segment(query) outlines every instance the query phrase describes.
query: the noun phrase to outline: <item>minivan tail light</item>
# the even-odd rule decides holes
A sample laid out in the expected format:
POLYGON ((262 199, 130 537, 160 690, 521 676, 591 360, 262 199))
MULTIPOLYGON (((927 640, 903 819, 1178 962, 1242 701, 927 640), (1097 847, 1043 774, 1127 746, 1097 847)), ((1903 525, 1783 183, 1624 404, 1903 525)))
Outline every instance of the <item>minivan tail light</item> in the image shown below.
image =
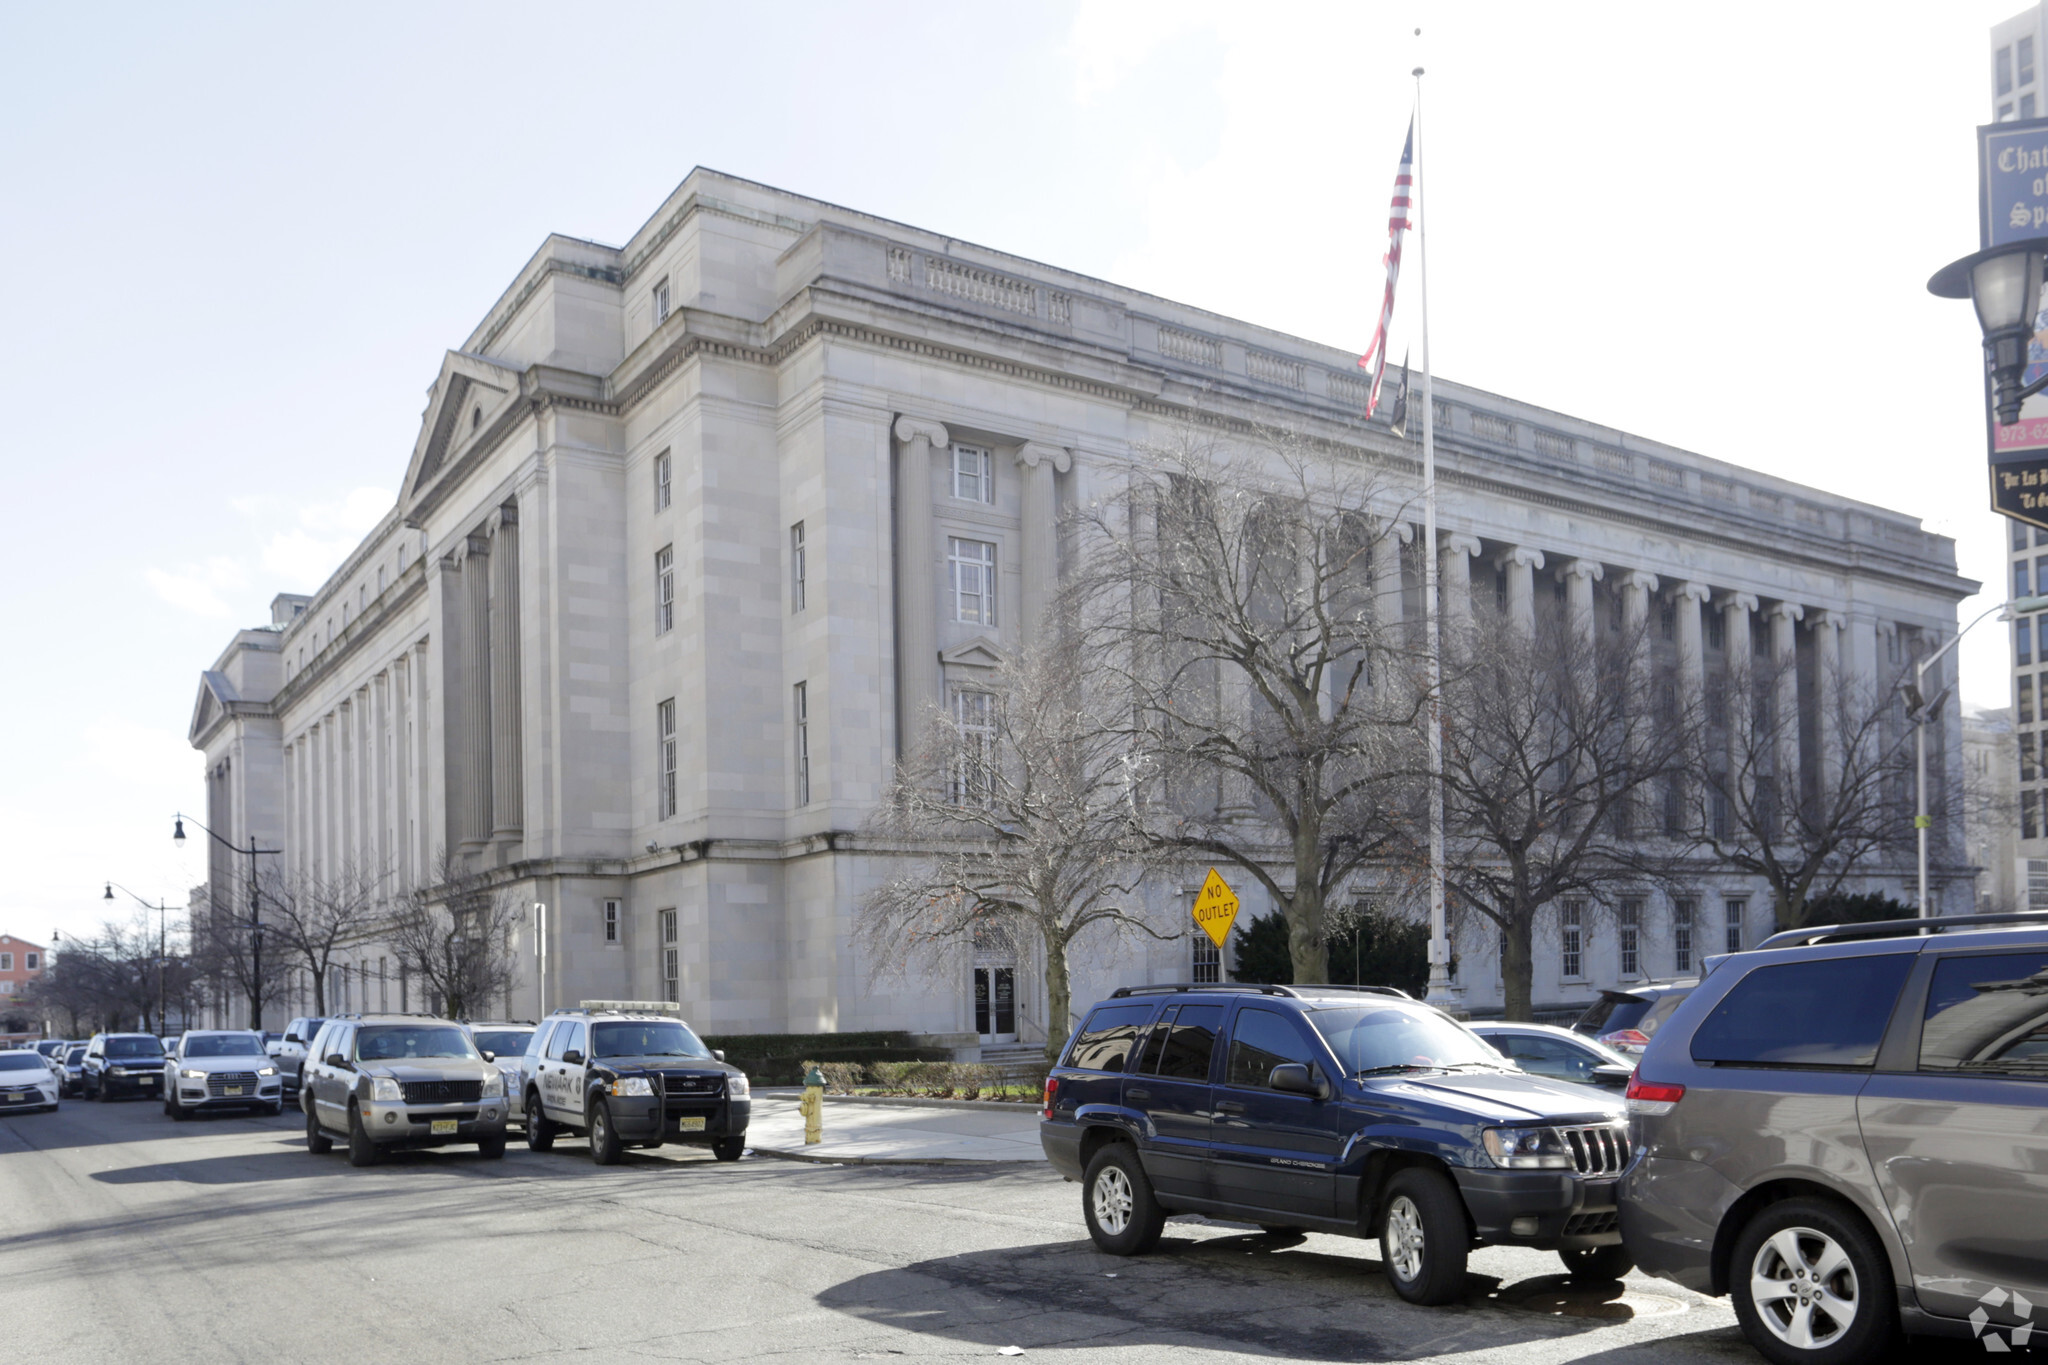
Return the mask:
POLYGON ((1059 1082, 1057 1076, 1048 1076, 1043 1096, 1042 1117, 1048 1120, 1052 1118, 1059 1082))
POLYGON ((1650 1082, 1643 1080, 1639 1071, 1632 1075, 1624 1095, 1627 1108, 1634 1113, 1655 1116, 1666 1115, 1672 1111, 1685 1093, 1685 1087, 1680 1084, 1650 1082))

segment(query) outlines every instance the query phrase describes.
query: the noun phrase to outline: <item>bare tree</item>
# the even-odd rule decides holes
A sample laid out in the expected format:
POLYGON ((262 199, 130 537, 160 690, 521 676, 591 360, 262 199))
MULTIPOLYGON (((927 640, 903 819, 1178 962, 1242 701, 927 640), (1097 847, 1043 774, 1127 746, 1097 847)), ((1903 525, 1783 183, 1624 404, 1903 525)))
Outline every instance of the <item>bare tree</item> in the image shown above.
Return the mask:
POLYGON ((511 936, 521 914, 508 889, 485 874, 472 872, 444 851, 437 861, 435 885, 427 886, 393 903, 385 933, 401 968, 414 976, 449 1018, 461 1019, 488 1012, 493 1002, 505 999, 520 981, 511 936))
POLYGON ((332 877, 277 873, 265 879, 265 901, 273 939, 279 951, 306 968, 312 980, 314 1014, 324 1016, 328 1011, 326 992, 331 968, 343 959, 342 949, 380 931, 387 913, 387 873, 345 863, 332 877))
POLYGON ((1135 933, 1168 940, 1178 932, 1158 929, 1143 907, 1138 890, 1158 847, 1138 834, 1130 815, 1135 783, 1121 727, 1105 724, 1097 671, 1088 668, 1073 635, 1056 635, 1055 642, 995 669, 985 687, 956 693, 954 715, 933 717, 923 743, 902 766, 869 829, 876 838, 908 853, 897 874, 864 895, 857 930, 870 961, 881 969, 918 962, 942 967, 962 945, 991 930, 1042 947, 1048 1005, 1047 1058, 1053 1061, 1072 1023, 1071 956, 1079 942, 1135 933))
MULTIPOLYGON (((1709 709, 1713 724, 1690 756, 1691 779, 1706 798, 1698 819, 1701 843, 1723 863, 1764 879, 1770 888, 1779 929, 1805 926, 1808 902, 1834 894, 1871 856, 1908 856, 1913 848, 1913 766, 1910 729, 1899 695, 1832 669, 1816 670, 1811 707, 1802 727, 1795 658, 1753 665, 1750 678, 1732 680, 1712 696, 1709 709), (1791 757, 1804 749, 1808 761, 1795 765, 1791 757)), ((1945 813, 1950 783, 1931 783, 1931 808, 1945 813)))
POLYGON ((288 988, 288 960, 277 942, 274 925, 250 918, 249 907, 238 885, 221 896, 208 884, 205 898, 191 905, 191 950, 197 971, 214 993, 233 994, 248 1004, 250 1028, 255 1026, 263 1008, 282 1001, 288 988))
POLYGON ((1343 898, 1352 879, 1392 848, 1399 814, 1419 798, 1413 777, 1422 703, 1400 666, 1415 644, 1404 624, 1401 508, 1371 474, 1284 433, 1260 432, 1229 452, 1189 435, 1170 447, 1145 450, 1122 495, 1082 510, 1077 517, 1078 569, 1063 600, 1081 627, 1091 661, 1114 672, 1123 703, 1116 721, 1155 798, 1140 811, 1140 829, 1164 851, 1228 861, 1260 884, 1286 920, 1295 981, 1312 984, 1327 977, 1327 907, 1343 898))
POLYGON ((128 922, 105 921, 90 939, 70 938, 52 955, 44 973, 32 984, 32 993, 21 1002, 27 1009, 53 1016, 62 1013, 73 1035, 88 1030, 148 1029, 159 999, 159 940, 156 926, 139 913, 128 922))
MULTIPOLYGON (((1464 916, 1488 923, 1501 934, 1505 1017, 1531 1018, 1534 928, 1542 910, 1562 898, 1581 894, 1594 904, 1670 871, 1683 847, 1666 839, 1651 818, 1650 797, 1680 770, 1695 721, 1683 704, 1669 697, 1657 702, 1641 671, 1647 635, 1643 628, 1596 630, 1586 621, 1545 619, 1528 631, 1488 612, 1481 628, 1465 631, 1446 654, 1453 662, 1442 687, 1443 771, 1446 839, 1445 888, 1464 916)), ((1410 830, 1410 861, 1423 857, 1421 831, 1410 830)))

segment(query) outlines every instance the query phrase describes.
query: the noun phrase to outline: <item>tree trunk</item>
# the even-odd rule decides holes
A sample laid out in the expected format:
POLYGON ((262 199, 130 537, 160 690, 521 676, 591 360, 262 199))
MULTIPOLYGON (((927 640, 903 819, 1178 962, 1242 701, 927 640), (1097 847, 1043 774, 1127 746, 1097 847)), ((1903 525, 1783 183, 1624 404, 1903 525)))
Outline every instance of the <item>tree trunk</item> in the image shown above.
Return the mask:
POLYGON ((1312 882, 1298 892, 1285 908, 1294 984, 1325 984, 1328 977, 1328 947, 1325 929, 1325 909, 1319 889, 1312 882))
POLYGON ((1045 1052, 1048 1065, 1056 1064, 1072 1026, 1071 984, 1067 941, 1064 936, 1049 933, 1045 937, 1045 980, 1047 995, 1047 1032, 1045 1052))
POLYGON ((1533 917, 1518 918, 1504 935, 1504 955, 1502 966, 1504 1018, 1511 1021, 1532 1021, 1533 953, 1532 943, 1533 917))

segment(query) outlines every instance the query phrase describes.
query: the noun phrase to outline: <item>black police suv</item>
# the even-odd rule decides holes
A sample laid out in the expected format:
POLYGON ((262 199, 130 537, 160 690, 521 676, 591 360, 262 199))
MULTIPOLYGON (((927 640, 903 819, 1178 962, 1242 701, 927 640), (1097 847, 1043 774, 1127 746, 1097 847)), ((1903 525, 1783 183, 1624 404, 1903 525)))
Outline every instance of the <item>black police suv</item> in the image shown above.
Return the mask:
POLYGON ((1619 1241, 1615 1185, 1628 1157, 1626 1120, 1618 1098, 1585 1086, 1529 1076, 1459 1023, 1391 988, 1245 985, 1123 987, 1090 1011, 1048 1078, 1040 1132, 1054 1168, 1083 1184, 1083 1215, 1095 1244, 1114 1255, 1142 1254, 1156 1244, 1168 1213, 1185 1211, 1256 1223, 1270 1232, 1309 1230, 1380 1239, 1385 1274, 1409 1302, 1441 1305, 1462 1293, 1468 1253, 1476 1245, 1508 1244, 1557 1249, 1574 1277, 1613 1279, 1630 1268, 1619 1241))
POLYGON ((615 1164, 626 1146, 658 1147, 666 1143, 709 1146, 720 1161, 733 1161, 743 1156, 750 1111, 750 1086, 745 1074, 703 1043, 683 1021, 663 1012, 660 1002, 587 1002, 577 1009, 557 1010, 535 1028, 520 1066, 519 1087, 528 1147, 547 1152, 563 1129, 584 1132, 596 1163, 615 1164))

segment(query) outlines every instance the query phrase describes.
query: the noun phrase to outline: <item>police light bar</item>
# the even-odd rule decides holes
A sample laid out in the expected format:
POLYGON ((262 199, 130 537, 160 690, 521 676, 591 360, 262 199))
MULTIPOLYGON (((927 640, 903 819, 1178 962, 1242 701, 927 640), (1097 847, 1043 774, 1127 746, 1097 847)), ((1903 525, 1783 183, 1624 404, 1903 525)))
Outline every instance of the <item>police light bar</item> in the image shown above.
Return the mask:
POLYGON ((579 1002, 579 1008, 587 1010, 609 1010, 651 1012, 680 1012, 680 1004, 676 1002, 661 1001, 601 1000, 584 1000, 579 1002))

